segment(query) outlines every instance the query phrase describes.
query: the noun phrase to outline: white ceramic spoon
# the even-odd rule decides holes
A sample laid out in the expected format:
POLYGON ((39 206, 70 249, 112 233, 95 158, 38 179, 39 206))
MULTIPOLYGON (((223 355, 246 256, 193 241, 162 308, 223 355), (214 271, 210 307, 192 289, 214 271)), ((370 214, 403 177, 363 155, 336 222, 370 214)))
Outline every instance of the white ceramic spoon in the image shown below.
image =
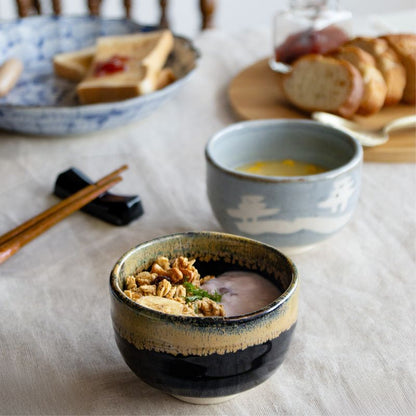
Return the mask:
POLYGON ((366 129, 354 122, 332 114, 323 112, 315 112, 310 116, 315 120, 351 134, 364 146, 369 147, 377 146, 386 143, 389 138, 389 131, 412 127, 416 126, 416 115, 408 116, 396 119, 388 123, 383 127, 379 129, 373 130, 366 129))

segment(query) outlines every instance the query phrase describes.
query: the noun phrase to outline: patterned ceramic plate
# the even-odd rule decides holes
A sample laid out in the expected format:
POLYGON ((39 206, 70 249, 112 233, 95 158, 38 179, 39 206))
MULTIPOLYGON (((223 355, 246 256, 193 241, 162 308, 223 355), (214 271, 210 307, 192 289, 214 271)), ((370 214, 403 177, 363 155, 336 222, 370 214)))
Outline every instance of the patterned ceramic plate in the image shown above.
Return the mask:
POLYGON ((190 41, 184 38, 175 36, 175 46, 168 63, 175 73, 177 80, 165 88, 150 94, 118 102, 89 105, 78 105, 74 83, 56 77, 53 72, 52 59, 55 54, 62 52, 76 50, 93 45, 97 37, 111 35, 154 30, 156 27, 142 26, 128 20, 116 20, 87 17, 62 17, 38 16, 0 24, 0 56, 2 60, 13 57, 21 59, 24 64, 24 71, 18 83, 6 97, 0 98, 0 128, 11 131, 41 135, 65 135, 78 134, 116 127, 141 118, 151 113, 176 92, 189 77, 196 65, 198 54, 190 41))

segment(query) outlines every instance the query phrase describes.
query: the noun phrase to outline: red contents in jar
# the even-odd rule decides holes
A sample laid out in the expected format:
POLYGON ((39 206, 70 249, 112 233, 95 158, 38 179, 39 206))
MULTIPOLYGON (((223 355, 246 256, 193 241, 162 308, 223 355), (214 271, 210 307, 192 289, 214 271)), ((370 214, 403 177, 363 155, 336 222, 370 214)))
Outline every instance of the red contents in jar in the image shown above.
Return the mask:
POLYGON ((321 30, 317 31, 312 29, 290 35, 282 44, 275 49, 275 57, 277 62, 290 63, 299 57, 303 55, 311 53, 324 54, 330 52, 343 44, 349 39, 346 33, 338 27, 334 26, 329 26, 321 30))
POLYGON ((126 70, 126 62, 128 61, 128 57, 121 56, 115 55, 106 61, 97 62, 94 69, 94 76, 99 77, 111 74, 122 71, 126 70))

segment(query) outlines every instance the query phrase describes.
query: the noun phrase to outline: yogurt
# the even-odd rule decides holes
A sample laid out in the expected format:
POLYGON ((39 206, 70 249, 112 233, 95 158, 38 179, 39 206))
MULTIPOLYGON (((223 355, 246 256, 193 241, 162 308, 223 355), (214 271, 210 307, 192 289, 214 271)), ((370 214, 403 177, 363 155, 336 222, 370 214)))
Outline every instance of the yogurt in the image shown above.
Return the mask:
POLYGON ((242 315, 253 312, 262 308, 274 301, 281 293, 275 285, 257 273, 245 271, 229 271, 217 276, 217 277, 206 282, 201 288, 211 293, 217 292, 222 295, 221 303, 224 307, 225 313, 227 317, 242 315))

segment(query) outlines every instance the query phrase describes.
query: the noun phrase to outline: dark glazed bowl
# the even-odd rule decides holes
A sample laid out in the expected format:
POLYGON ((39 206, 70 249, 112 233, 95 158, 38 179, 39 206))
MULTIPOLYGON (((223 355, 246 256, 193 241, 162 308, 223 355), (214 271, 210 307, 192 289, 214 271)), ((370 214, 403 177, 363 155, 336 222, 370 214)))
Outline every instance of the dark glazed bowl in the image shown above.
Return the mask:
POLYGON ((282 362, 287 351, 296 324, 298 307, 298 280, 296 268, 292 262, 275 248, 247 238, 216 232, 191 232, 166 236, 143 243, 124 254, 115 265, 110 275, 111 311, 117 345, 124 359, 133 372, 146 383, 179 399, 193 403, 217 403, 258 385, 270 377, 282 362), (195 265, 201 275, 211 274, 217 275, 228 270, 246 270, 258 272, 277 286, 282 294, 263 309, 241 316, 227 318, 178 316, 165 314, 142 306, 129 299, 123 292, 125 279, 137 269, 145 270, 161 255, 171 258, 182 256, 196 259, 195 265))

